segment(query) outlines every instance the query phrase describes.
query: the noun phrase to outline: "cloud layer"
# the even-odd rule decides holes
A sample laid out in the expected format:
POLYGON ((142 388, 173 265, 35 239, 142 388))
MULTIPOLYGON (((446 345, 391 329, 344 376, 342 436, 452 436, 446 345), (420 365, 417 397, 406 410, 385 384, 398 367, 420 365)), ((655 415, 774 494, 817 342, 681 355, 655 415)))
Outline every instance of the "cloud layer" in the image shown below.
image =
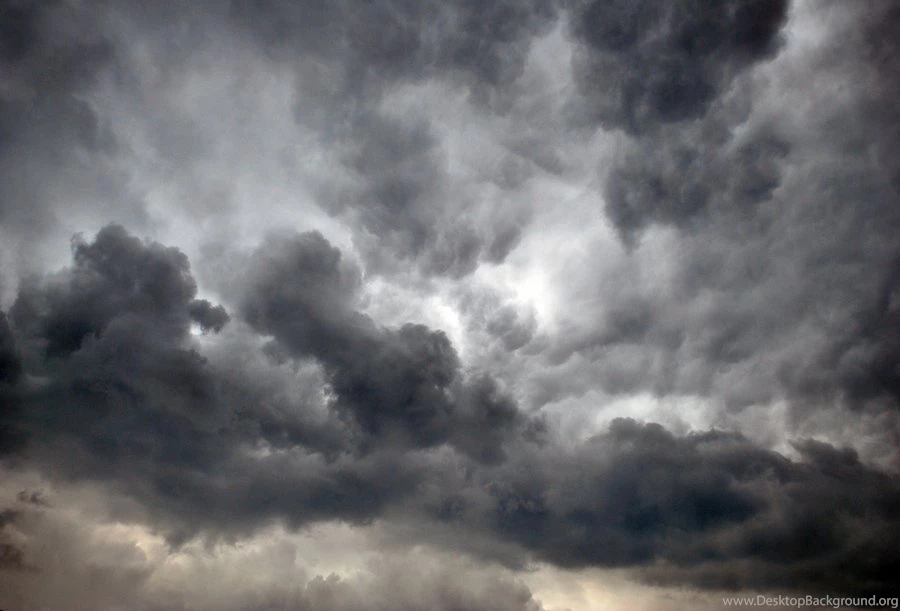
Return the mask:
POLYGON ((229 608, 550 609, 533 570, 620 575, 651 591, 735 591, 891 595, 900 539, 900 361, 897 72, 900 14, 892 3, 726 2, 378 2, 91 3, 6 0, 0 4, 0 456, 8 480, 0 494, 0 605, 21 608, 223 608, 208 586, 217 570, 249 575, 226 586, 229 608), (320 528, 336 545, 329 571, 316 564, 327 548, 300 540, 320 528), (378 559, 362 568, 351 559, 362 547, 378 559), (110 585, 76 594, 93 573, 110 585), (284 559, 251 566, 254 549, 284 559), (74 569, 86 555, 96 560, 91 570, 74 569))

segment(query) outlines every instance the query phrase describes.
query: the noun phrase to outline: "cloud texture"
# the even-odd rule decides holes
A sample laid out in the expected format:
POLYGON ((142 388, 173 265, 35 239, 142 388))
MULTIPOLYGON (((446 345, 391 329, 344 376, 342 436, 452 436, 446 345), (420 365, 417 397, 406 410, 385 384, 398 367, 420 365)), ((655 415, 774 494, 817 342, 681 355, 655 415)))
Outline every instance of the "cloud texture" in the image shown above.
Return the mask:
MULTIPOLYGON (((660 592, 647 607, 663 609, 689 592, 702 607, 720 591, 890 596, 900 560, 900 244, 897 84, 900 14, 892 3, 575 1, 331 2, 3 2, 0 11, 0 463, 0 607, 65 609, 553 609, 597 606, 601 599, 563 592, 565 579, 594 574, 599 585, 623 576, 633 592, 660 592)), ((630 595, 611 589, 602 604, 631 609, 630 595)))

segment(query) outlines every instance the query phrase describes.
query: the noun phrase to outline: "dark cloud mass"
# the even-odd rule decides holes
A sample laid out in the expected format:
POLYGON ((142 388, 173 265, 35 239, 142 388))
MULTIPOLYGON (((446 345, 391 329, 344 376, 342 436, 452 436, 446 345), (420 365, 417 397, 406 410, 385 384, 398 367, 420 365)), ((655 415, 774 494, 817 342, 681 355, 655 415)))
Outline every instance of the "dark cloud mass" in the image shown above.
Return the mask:
POLYGON ((490 377, 466 377, 448 337, 419 324, 387 329, 353 308, 361 276, 318 232, 274 238, 250 257, 242 310, 251 327, 275 338, 293 358, 321 362, 333 394, 333 423, 344 449, 334 452, 297 438, 283 441, 288 423, 268 420, 263 398, 211 365, 192 348, 188 330, 197 302, 186 257, 176 249, 138 240, 117 226, 108 226, 91 242, 73 242, 74 267, 25 284, 10 312, 26 368, 44 381, 22 381, 12 337, 8 337, 6 384, 22 407, 11 420, 28 442, 24 456, 56 474, 104 482, 150 509, 154 522, 178 542, 194 534, 240 532, 277 518, 291 525, 337 517, 356 522, 421 505, 443 507, 434 517, 512 541, 539 558, 564 566, 641 566, 655 561, 650 578, 663 581, 694 565, 723 561, 716 574, 705 574, 703 586, 732 587, 735 579, 748 579, 755 588, 794 583, 782 574, 776 582, 768 565, 789 559, 797 563, 797 583, 836 571, 864 546, 884 560, 876 567, 843 572, 844 590, 858 592, 887 582, 896 554, 883 546, 897 527, 900 482, 861 463, 854 452, 811 441, 796 445, 803 460, 796 462, 756 446, 739 434, 710 432, 678 437, 658 425, 617 419, 606 433, 569 449, 545 438, 490 377), (420 451, 443 444, 457 449, 467 476, 420 451), (736 576, 728 563, 741 560, 757 567, 752 574, 736 576), (271 447, 280 435, 283 450, 252 453, 253 448, 271 447), (427 482, 444 480, 436 497, 427 482), (843 534, 855 528, 852 544, 843 534))
POLYGON ((690 225, 705 214, 729 213, 752 218, 757 208, 769 200, 781 181, 779 164, 789 152, 789 145, 776 134, 767 133, 765 129, 735 138, 726 125, 712 120, 698 130, 664 130, 625 155, 610 171, 606 186, 607 214, 626 240, 632 242, 642 229, 653 223, 680 226, 690 225))
POLYGON ((18 403, 15 388, 21 380, 23 373, 23 369, 14 339, 6 315, 0 311, 0 405, 0 455, 7 453, 18 445, 21 439, 17 431, 16 421, 18 417, 18 403))
POLYGON ((653 609, 718 603, 719 592, 895 596, 900 559, 900 164, 897 72, 900 12, 894 2, 545 0, 158 2, 0 0, 0 591, 0 607, 30 609, 549 609, 633 608, 650 595, 653 609))
POLYGON ((488 489, 495 498, 491 516, 496 528, 561 565, 645 566, 651 580, 675 582, 682 580, 710 588, 828 587, 860 593, 878 590, 887 596, 892 591, 889 576, 899 561, 891 543, 896 540, 900 490, 898 479, 866 468, 852 450, 840 450, 822 442, 809 441, 796 444, 802 460, 793 462, 776 453, 759 448, 740 435, 711 431, 676 437, 658 425, 641 425, 631 420, 615 420, 608 430, 561 460, 541 460, 526 479, 513 478, 495 483, 488 489), (874 558, 873 562, 858 562, 863 557, 874 558), (690 569, 702 567, 693 577, 690 569))
POLYGON ((787 16, 788 2, 784 0, 744 0, 710 3, 690 0, 668 3, 596 0, 591 2, 575 2, 572 31, 583 46, 578 52, 575 68, 584 97, 586 120, 640 134, 660 124, 682 121, 702 116, 716 97, 728 88, 736 74, 756 62, 771 56, 778 46, 780 30, 787 16))
POLYGON ((316 232, 273 241, 255 255, 247 276, 253 279, 244 308, 247 321, 260 332, 270 334, 297 357, 314 357, 324 365, 339 410, 351 416, 363 434, 375 438, 364 441, 365 445, 380 445, 377 438, 395 439, 415 447, 427 447, 449 441, 478 460, 497 461, 502 455, 503 437, 517 435, 525 424, 525 418, 489 377, 465 381, 457 353, 444 333, 409 323, 396 330, 379 328, 371 319, 353 309, 353 296, 359 280, 358 272, 341 264, 341 254, 316 232))

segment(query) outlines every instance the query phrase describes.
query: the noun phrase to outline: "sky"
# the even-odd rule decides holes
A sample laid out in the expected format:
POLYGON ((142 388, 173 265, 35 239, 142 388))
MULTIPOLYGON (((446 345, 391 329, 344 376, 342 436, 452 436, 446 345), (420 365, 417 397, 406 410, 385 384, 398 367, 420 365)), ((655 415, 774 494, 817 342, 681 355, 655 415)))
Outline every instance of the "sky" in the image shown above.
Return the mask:
POLYGON ((0 609, 17 610, 551 611, 721 609, 723 596, 900 596, 900 202, 900 4, 892 0, 490 0, 0 0, 0 609))

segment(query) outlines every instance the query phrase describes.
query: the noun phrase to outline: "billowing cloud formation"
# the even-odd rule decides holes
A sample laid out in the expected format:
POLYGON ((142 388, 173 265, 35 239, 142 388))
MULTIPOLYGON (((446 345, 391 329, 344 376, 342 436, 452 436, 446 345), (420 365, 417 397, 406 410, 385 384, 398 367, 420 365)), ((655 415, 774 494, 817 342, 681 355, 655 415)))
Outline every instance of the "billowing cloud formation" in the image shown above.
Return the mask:
POLYGON ((459 276, 471 273, 480 260, 501 262, 518 240, 522 215, 485 219, 465 187, 447 175, 447 159, 427 120, 412 120, 385 112, 391 87, 413 86, 433 78, 443 78, 468 91, 474 102, 504 113, 508 111, 510 91, 523 73, 532 41, 552 28, 557 12, 553 0, 509 1, 486 3, 464 0, 457 2, 383 2, 362 6, 351 3, 266 2, 251 9, 235 2, 231 16, 240 28, 248 28, 256 43, 272 53, 296 58, 299 80, 296 113, 299 123, 319 126, 343 151, 343 160, 357 184, 343 197, 328 193, 322 197, 336 200, 330 204, 362 224, 361 245, 373 234, 380 244, 369 246, 384 263, 417 261, 428 274, 459 276))
POLYGON ((591 440, 572 455, 529 462, 530 468, 487 488, 496 499, 491 517, 499 530, 562 565, 646 566, 651 580, 685 581, 711 588, 829 587, 862 593, 876 589, 886 596, 891 590, 889 573, 899 560, 890 543, 896 539, 900 481, 864 467, 853 452, 810 440, 796 445, 802 460, 793 462, 776 453, 763 450, 741 436, 713 431, 677 437, 657 425, 640 425, 630 420, 615 420, 608 432, 591 440))
POLYGON ((689 0, 662 5, 658 3, 596 0, 575 3, 572 31, 582 44, 576 66, 580 84, 587 98, 585 112, 591 121, 639 133, 663 123, 676 122, 704 115, 711 102, 730 85, 736 73, 773 53, 779 41, 779 31, 787 17, 787 0, 745 1, 706 3, 689 0))
POLYGON ((616 277, 602 314, 588 314, 587 327, 559 344, 557 359, 582 354, 609 379, 607 387, 617 392, 648 391, 717 396, 736 409, 787 399, 796 421, 807 422, 835 405, 856 410, 884 430, 889 445, 896 441, 895 293, 896 285, 897 170, 895 119, 896 111, 888 72, 896 18, 891 6, 878 4, 859 18, 863 29, 846 40, 857 52, 844 56, 836 71, 865 78, 867 84, 835 100, 827 90, 827 76, 817 76, 779 103, 765 99, 783 85, 778 78, 793 78, 811 51, 798 50, 781 58, 788 76, 768 75, 744 79, 712 104, 702 120, 661 126, 654 132, 630 140, 615 163, 603 170, 606 215, 634 257, 616 272, 635 276, 646 270, 642 261, 657 258, 652 241, 670 229, 678 230, 668 247, 677 257, 674 263, 662 263, 661 279, 635 285, 616 277), (799 104, 802 96, 813 96, 812 112, 802 119, 787 113, 787 105, 799 104), (862 146, 872 154, 864 161, 855 154, 862 146), (853 121, 844 121, 848 106, 856 109, 853 121), (747 104, 755 92, 760 101, 756 110, 747 104))
MULTIPOLYGON (((185 256, 177 250, 142 242, 114 225, 101 230, 94 242, 74 244, 75 265, 59 275, 25 285, 11 311, 30 370, 37 378, 19 383, 14 397, 21 406, 21 419, 8 425, 14 434, 54 441, 33 459, 55 462, 72 476, 89 473, 115 482, 167 512, 191 532, 206 528, 198 509, 211 501, 221 506, 218 529, 258 521, 253 507, 243 505, 259 494, 234 488, 241 479, 251 488, 296 489, 289 495, 278 494, 277 507, 264 500, 269 518, 283 514, 287 504, 311 504, 293 518, 304 522, 318 512, 335 510, 364 519, 370 517, 395 487, 400 491, 412 483, 398 472, 391 481, 372 486, 363 472, 379 468, 381 458, 334 464, 312 456, 253 455, 253 448, 266 443, 264 438, 243 438, 261 427, 271 427, 267 398, 255 396, 252 388, 213 370, 191 344, 189 328, 198 301, 193 299, 196 290, 185 256), (284 461, 299 460, 300 471, 274 467, 284 461), (253 416, 256 409, 263 410, 263 418, 253 416), (309 477, 314 486, 299 483, 309 477), (258 469, 269 471, 262 480, 258 469), (279 473, 289 478, 279 483, 279 473)), ((318 442, 327 446, 331 437, 325 430, 318 442)), ((313 444, 311 451, 326 450, 313 444)))
POLYGON ((190 275, 187 258, 176 249, 163 247, 157 244, 146 245, 119 226, 109 226, 100 232, 93 243, 87 244, 77 239, 73 245, 74 267, 60 278, 51 278, 42 284, 25 283, 11 312, 15 324, 28 337, 33 337, 43 342, 41 347, 48 357, 68 357, 79 351, 86 342, 115 333, 114 329, 124 327, 123 319, 127 320, 131 331, 140 332, 138 325, 146 325, 146 333, 164 344, 184 335, 193 316, 211 310, 209 302, 197 302, 192 299, 198 289, 190 275))
POLYGON ((28 369, 42 380, 7 376, 22 407, 13 423, 28 440, 27 457, 66 478, 96 480, 140 504, 173 541, 184 541, 198 533, 214 535, 252 531, 274 520, 294 525, 333 519, 360 521, 404 515, 437 529, 452 528, 519 546, 521 554, 565 566, 648 567, 649 578, 694 581, 686 567, 716 565, 695 583, 724 589, 741 582, 756 588, 823 582, 840 570, 844 591, 886 590, 896 557, 891 545, 900 507, 900 481, 863 465, 854 452, 811 441, 798 444, 800 463, 757 446, 738 434, 707 432, 678 437, 658 426, 617 419, 606 433, 574 447, 546 437, 488 377, 467 378, 447 337, 420 324, 387 330, 354 309, 360 274, 318 233, 273 238, 249 258, 242 313, 252 328, 272 337, 289 359, 313 359, 322 366, 331 392, 330 417, 318 432, 338 445, 316 445, 314 423, 304 435, 293 436, 289 423, 269 420, 264 404, 272 401, 203 359, 190 344, 189 328, 196 290, 183 253, 136 239, 116 225, 103 229, 92 243, 75 241, 73 268, 24 285, 11 313, 28 369), (787 558, 795 564, 796 578, 771 568, 787 558), (879 559, 874 565, 854 563, 861 549, 879 559), (736 576, 730 562, 755 567, 736 576))
POLYGON ((430 447, 447 441, 480 460, 495 461, 503 456, 503 436, 518 436, 527 423, 514 405, 488 376, 469 381, 462 379, 459 358, 445 334, 420 325, 407 324, 396 330, 379 329, 369 318, 351 309, 358 275, 341 267, 341 255, 320 234, 312 233, 273 242, 255 254, 248 276, 253 279, 244 309, 247 320, 258 331, 271 335, 296 357, 313 356, 325 367, 339 409, 349 415, 365 436, 375 438, 362 443, 380 446, 394 438, 405 446, 430 447))
POLYGON ((481 260, 495 263, 503 260, 519 240, 521 218, 492 218, 486 226, 481 226, 470 217, 478 214, 469 194, 448 180, 445 157, 427 124, 412 123, 372 113, 357 118, 357 144, 348 155, 347 164, 361 183, 359 191, 352 191, 351 206, 366 231, 378 238, 379 244, 367 247, 389 252, 391 257, 418 261, 425 273, 455 277, 471 274, 481 260))
POLYGON ((728 213, 753 216, 757 206, 766 202, 781 182, 779 165, 788 152, 788 145, 776 135, 758 129, 756 133, 734 138, 721 122, 711 121, 699 130, 665 130, 625 157, 612 169, 606 186, 607 214, 626 239, 632 240, 636 233, 652 223, 685 226, 705 214, 728 213))
POLYGON ((159 3, 6 0, 0 10, 0 461, 0 607, 534 609, 601 604, 557 596, 531 571, 620 576, 664 593, 714 591, 892 594, 900 511, 900 285, 897 66, 900 14, 890 0, 862 4, 794 2, 451 1, 159 3), (75 596, 90 574, 103 576, 109 586, 75 596), (217 597, 213 574, 237 575, 217 597), (354 559, 362 548, 375 559, 364 567, 354 559))
POLYGON ((444 3, 429 1, 417 3, 393 0, 363 7, 348 3, 324 3, 315 1, 291 3, 274 0, 259 3, 252 7, 233 2, 231 15, 240 25, 249 27, 262 45, 274 50, 299 51, 314 56, 326 56, 329 52, 341 54, 351 69, 359 72, 342 75, 363 80, 345 83, 352 86, 369 85, 379 87, 394 80, 416 80, 432 76, 434 72, 457 72, 469 77, 476 86, 507 87, 522 73, 529 46, 535 36, 547 30, 556 15, 556 8, 551 0, 504 1, 487 4, 466 0, 444 3), (368 84, 367 77, 377 77, 368 84))

